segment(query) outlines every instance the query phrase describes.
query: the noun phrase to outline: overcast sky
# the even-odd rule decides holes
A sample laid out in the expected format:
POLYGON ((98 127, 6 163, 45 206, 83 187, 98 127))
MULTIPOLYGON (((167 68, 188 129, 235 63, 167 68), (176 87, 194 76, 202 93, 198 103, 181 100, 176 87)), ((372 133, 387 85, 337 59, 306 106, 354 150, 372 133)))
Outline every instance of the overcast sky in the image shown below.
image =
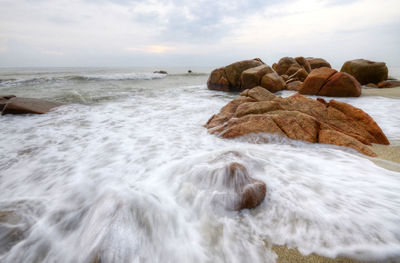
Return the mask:
POLYGON ((238 60, 259 57, 270 65, 284 56, 306 56, 323 57, 336 66, 341 66, 347 59, 364 58, 386 62, 390 66, 400 66, 400 0, 209 0, 62 0, 0 0, 0 66, 221 66, 238 60))

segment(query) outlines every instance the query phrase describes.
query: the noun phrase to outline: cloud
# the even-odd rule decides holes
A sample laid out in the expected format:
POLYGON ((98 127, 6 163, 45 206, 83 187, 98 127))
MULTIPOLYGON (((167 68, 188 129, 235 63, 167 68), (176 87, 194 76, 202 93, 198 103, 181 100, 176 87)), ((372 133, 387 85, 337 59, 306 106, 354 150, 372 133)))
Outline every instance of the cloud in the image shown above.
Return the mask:
POLYGON ((164 53, 171 50, 173 50, 176 48, 166 46, 158 45, 148 45, 150 46, 140 47, 131 47, 125 48, 125 50, 130 51, 138 52, 153 53, 164 53))
POLYGON ((366 58, 375 57, 400 66, 400 53, 394 52, 400 41, 399 30, 400 4, 399 0, 283 0, 264 1, 224 0, 219 1, 203 0, 195 1, 173 0, 23 0, 1 0, 0 5, 0 65, 7 66, 17 57, 13 65, 21 64, 26 56, 25 62, 35 61, 52 63, 57 60, 59 64, 90 62, 93 66, 110 63, 115 65, 135 62, 137 66, 152 61, 156 63, 170 56, 172 63, 204 62, 208 60, 210 65, 217 63, 228 63, 241 58, 261 57, 270 63, 284 55, 307 55, 322 56, 339 64, 342 60, 355 54, 366 58), (9 43, 19 43, 11 49, 9 43))

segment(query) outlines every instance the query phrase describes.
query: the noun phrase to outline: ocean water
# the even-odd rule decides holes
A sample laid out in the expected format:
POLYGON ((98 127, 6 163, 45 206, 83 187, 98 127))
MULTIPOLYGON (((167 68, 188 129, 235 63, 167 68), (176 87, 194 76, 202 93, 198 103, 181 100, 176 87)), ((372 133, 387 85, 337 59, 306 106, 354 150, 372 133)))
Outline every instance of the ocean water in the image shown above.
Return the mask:
MULTIPOLYGON (((0 74, 0 94, 39 98, 69 103, 47 114, 24 116, 5 115, 0 117, 0 256, 0 262, 200 262, 276 262, 277 255, 270 248, 275 244, 296 248, 303 254, 316 253, 331 257, 342 255, 371 260, 400 259, 400 173, 385 169, 375 164, 374 160, 347 148, 294 141, 266 134, 231 140, 222 139, 208 133, 203 126, 211 116, 237 95, 207 90, 206 83, 210 69, 193 69, 193 74, 186 74, 187 69, 167 69, 168 75, 154 74, 152 69, 1 69, 0 74), (227 210, 214 200, 217 196, 232 191, 219 184, 212 175, 233 161, 245 165, 251 176, 267 184, 267 196, 263 203, 254 209, 237 212, 227 210), (260 136, 268 137, 270 144, 257 144, 260 136)), ((373 117, 394 144, 400 142, 400 99, 373 96, 340 99, 363 109, 373 117)), ((279 95, 288 96, 294 92, 284 91, 279 95)))

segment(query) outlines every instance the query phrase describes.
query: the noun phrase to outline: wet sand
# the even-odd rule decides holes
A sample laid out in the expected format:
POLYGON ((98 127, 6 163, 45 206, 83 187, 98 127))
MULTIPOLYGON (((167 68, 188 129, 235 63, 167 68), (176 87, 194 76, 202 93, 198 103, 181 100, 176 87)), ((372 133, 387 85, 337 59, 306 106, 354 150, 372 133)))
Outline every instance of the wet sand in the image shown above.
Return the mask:
POLYGON ((363 88, 362 91, 362 96, 381 96, 391 98, 400 98, 400 87, 396 87, 394 88, 381 88, 383 89, 375 88, 363 88))

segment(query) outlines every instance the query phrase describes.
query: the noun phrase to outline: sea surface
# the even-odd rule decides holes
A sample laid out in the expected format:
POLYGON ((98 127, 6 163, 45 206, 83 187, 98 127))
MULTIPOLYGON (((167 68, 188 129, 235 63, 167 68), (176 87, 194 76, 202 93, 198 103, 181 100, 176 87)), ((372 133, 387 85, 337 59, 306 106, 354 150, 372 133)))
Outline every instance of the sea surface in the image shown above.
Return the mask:
MULTIPOLYGON (((384 260, 388 258, 400 258, 400 173, 378 166, 373 159, 346 148, 291 140, 266 134, 230 140, 211 135, 203 126, 211 116, 237 95, 207 90, 206 83, 210 69, 190 68, 195 73, 189 74, 185 68, 161 68, 168 71, 168 75, 152 73, 157 68, 74 68, 4 69, 0 70, 0 94, 37 98, 68 103, 47 114, 23 116, 7 115, 0 117, 0 263, 30 262, 115 263, 128 262, 275 262, 277 256, 270 248, 275 244, 296 248, 303 254, 315 253, 331 257, 342 255, 365 260, 384 260), (267 196, 263 203, 254 209, 237 212, 227 210, 214 198, 228 190, 211 176, 232 162, 237 162, 246 166, 251 176, 267 184, 267 196), (269 144, 257 143, 260 136, 269 137, 269 144)), ((371 96, 358 97, 340 99, 363 109, 375 119, 393 144, 400 142, 400 99, 371 96)), ((400 79, 400 69, 391 69, 391 75, 400 79)), ((294 92, 284 91, 277 95, 288 96, 294 92)))

